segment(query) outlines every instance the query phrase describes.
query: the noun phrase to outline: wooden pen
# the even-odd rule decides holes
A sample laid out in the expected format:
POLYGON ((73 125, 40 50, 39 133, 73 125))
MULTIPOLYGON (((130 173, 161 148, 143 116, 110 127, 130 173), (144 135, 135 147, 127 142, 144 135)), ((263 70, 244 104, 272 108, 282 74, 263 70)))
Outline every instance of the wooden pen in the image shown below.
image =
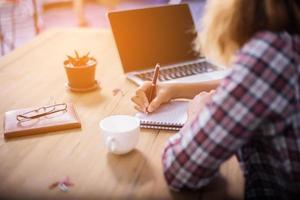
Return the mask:
POLYGON ((160 65, 157 63, 155 67, 154 73, 153 76, 150 90, 148 99, 149 103, 153 100, 156 87, 157 80, 159 76, 159 73, 160 65))

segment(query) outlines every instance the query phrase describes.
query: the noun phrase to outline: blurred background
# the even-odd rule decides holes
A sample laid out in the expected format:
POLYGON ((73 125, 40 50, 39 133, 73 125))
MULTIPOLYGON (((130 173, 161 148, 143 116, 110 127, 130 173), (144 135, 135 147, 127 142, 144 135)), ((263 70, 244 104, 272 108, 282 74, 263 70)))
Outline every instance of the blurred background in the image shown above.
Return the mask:
POLYGON ((64 27, 82 27, 105 28, 109 28, 109 24, 106 15, 107 11, 137 8, 165 4, 188 3, 195 21, 196 23, 201 17, 205 0, 123 0, 0 0, 0 55, 2 56, 31 40, 36 36, 44 31, 51 28, 64 27))

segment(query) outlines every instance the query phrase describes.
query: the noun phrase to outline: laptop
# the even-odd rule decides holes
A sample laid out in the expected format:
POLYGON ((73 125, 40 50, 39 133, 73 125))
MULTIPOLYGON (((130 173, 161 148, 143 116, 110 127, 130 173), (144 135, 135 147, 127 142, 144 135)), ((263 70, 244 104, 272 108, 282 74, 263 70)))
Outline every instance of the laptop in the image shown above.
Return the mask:
POLYGON ((108 16, 112 31, 124 72, 128 79, 140 86, 144 81, 152 79, 154 68, 157 63, 161 65, 159 80, 165 82, 198 82, 215 79, 219 79, 225 77, 230 71, 209 61, 193 50, 193 42, 197 35, 194 22, 188 4, 177 4, 175 5, 164 5, 137 9, 109 12, 108 16))

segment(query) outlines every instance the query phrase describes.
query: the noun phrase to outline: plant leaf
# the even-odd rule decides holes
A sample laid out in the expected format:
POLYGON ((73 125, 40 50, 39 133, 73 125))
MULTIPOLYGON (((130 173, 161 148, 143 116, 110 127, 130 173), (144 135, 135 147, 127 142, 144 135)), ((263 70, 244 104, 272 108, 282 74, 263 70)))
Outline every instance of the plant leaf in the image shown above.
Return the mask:
POLYGON ((75 50, 75 54, 77 59, 80 59, 78 52, 75 50))

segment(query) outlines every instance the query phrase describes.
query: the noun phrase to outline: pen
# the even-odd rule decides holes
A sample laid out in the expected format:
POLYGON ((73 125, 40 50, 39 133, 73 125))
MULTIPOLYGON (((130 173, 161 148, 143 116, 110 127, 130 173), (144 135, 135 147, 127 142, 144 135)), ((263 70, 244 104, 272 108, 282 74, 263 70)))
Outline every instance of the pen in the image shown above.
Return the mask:
POLYGON ((155 67, 154 74, 152 80, 151 86, 149 94, 149 99, 148 97, 149 103, 153 100, 153 98, 156 86, 156 84, 159 74, 160 65, 157 63, 155 67))

